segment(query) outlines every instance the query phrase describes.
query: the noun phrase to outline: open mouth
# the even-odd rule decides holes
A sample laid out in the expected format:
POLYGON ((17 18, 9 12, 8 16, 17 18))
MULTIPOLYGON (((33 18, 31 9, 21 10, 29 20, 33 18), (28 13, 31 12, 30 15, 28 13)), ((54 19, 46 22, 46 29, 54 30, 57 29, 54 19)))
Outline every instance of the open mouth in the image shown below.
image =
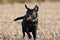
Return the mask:
POLYGON ((28 20, 32 20, 32 17, 31 16, 26 19, 28 20))

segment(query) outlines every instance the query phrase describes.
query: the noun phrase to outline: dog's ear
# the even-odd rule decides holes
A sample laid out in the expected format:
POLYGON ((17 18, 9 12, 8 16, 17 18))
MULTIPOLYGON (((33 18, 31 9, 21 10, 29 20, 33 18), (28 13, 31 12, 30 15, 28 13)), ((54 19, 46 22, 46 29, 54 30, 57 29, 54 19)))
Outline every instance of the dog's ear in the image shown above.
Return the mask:
POLYGON ((38 12, 39 8, 36 4, 33 10, 36 12, 38 12))
POLYGON ((29 9, 25 3, 25 8, 28 10, 29 9))

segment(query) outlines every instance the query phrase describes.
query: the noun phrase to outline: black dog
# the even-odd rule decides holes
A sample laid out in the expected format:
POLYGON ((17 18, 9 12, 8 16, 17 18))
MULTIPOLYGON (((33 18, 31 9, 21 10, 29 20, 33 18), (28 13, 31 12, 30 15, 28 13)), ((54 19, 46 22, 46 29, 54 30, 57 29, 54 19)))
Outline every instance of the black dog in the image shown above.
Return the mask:
POLYGON ((36 4, 35 7, 32 9, 28 8, 26 5, 25 6, 27 10, 26 14, 24 16, 20 17, 18 17, 15 19, 13 20, 16 21, 22 19, 23 19, 22 24, 22 29, 23 37, 25 37, 25 31, 30 39, 31 37, 30 33, 31 31, 34 39, 35 40, 36 40, 36 34, 38 22, 38 13, 37 13, 39 9, 39 8, 36 4))

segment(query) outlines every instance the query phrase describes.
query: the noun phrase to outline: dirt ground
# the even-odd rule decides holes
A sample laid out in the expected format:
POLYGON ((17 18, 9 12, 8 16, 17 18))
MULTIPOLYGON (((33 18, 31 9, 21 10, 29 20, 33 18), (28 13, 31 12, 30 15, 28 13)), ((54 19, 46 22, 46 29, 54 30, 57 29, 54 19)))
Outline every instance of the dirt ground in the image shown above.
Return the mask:
MULTIPOLYGON (((54 2, 56 3, 51 2, 53 3, 46 2, 44 3, 38 4, 36 3, 31 4, 27 3, 23 4, 11 4, 13 5, 9 4, 0 4, 0 40, 24 40, 28 40, 27 34, 25 38, 25 39, 22 38, 22 30, 21 21, 23 20, 21 20, 14 22, 13 20, 17 17, 25 15, 26 11, 25 4, 30 8, 33 8, 35 5, 36 4, 39 6, 39 10, 38 14, 39 16, 38 17, 39 21, 37 33, 37 40, 60 40, 60 2, 54 2)), ((31 40, 33 40, 32 38, 31 40)))

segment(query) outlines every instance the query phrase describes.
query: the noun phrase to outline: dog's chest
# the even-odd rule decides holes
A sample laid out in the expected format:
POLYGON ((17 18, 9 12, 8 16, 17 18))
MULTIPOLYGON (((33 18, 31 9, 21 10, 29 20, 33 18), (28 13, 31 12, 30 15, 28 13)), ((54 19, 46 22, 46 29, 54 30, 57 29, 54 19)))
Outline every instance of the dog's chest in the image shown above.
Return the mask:
POLYGON ((30 27, 32 26, 35 26, 38 22, 38 20, 34 21, 28 21, 27 20, 26 25, 30 27))
POLYGON ((27 21, 25 17, 23 21, 23 22, 27 27, 31 27, 36 25, 37 23, 38 25, 38 18, 35 19, 31 21, 30 19, 28 22, 28 19, 27 21))

